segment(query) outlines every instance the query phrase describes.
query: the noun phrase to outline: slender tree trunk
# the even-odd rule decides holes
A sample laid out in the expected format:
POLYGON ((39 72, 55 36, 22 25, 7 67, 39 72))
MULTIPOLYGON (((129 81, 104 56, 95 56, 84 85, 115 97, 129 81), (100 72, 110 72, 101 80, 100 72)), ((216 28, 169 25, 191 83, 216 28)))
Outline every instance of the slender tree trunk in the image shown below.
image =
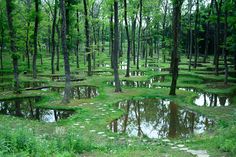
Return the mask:
POLYGON ((111 5, 111 9, 110 22, 110 52, 109 50, 111 57, 111 68, 113 68, 113 60, 114 56, 113 58, 114 48, 114 32, 113 28, 114 30, 113 23, 113 8, 111 5))
POLYGON ((128 45, 127 52, 127 64, 126 75, 124 76, 129 77, 130 75, 129 76, 130 71, 130 53, 131 47, 130 43, 131 44, 130 40, 129 31, 128 25, 127 14, 127 0, 124 0, 124 13, 125 27, 127 39, 127 47, 128 45))
POLYGON ((194 62, 194 67, 196 70, 198 59, 199 48, 198 41, 198 33, 199 29, 198 31, 199 27, 198 29, 199 17, 199 0, 197 0, 196 3, 196 12, 195 23, 194 38, 194 43, 195 41, 194 46, 195 55, 194 62))
POLYGON ((53 19, 52 30, 52 38, 51 36, 52 40, 52 47, 51 62, 51 69, 53 71, 51 71, 53 75, 55 72, 54 64, 55 52, 56 45, 55 42, 55 31, 56 27, 57 13, 57 7, 58 3, 57 0, 55 0, 54 11, 53 19))
POLYGON ((191 16, 192 12, 191 14, 192 10, 192 0, 189 0, 189 7, 188 5, 189 9, 189 69, 187 70, 191 71, 192 61, 192 52, 193 42, 192 37, 193 39, 192 27, 191 16))
POLYGON ((39 0, 35 0, 35 19, 34 34, 34 47, 33 62, 33 78, 36 79, 37 77, 37 64, 36 66, 37 58, 37 54, 38 50, 37 48, 38 44, 37 46, 38 41, 37 43, 38 37, 38 33, 39 17, 39 0))
POLYGON ((76 49, 76 65, 78 69, 79 67, 79 35, 80 31, 79 26, 79 11, 77 8, 77 36, 76 49))
POLYGON ((168 0, 165 0, 164 13, 162 27, 163 31, 162 32, 162 48, 165 48, 165 37, 166 31, 165 33, 166 29, 165 26, 166 28, 166 18, 167 14, 168 0))
POLYGON ((222 52, 223 50, 224 60, 225 71, 224 84, 227 85, 228 83, 228 70, 227 55, 226 49, 227 45, 227 28, 228 30, 227 26, 228 28, 227 24, 227 20, 228 14, 227 9, 226 9, 224 17, 224 46, 222 52))
POLYGON ((122 23, 123 23, 121 20, 120 25, 120 44, 119 53, 119 57, 122 57, 123 55, 123 28, 122 23))
POLYGON ((114 44, 113 65, 114 72, 115 88, 115 92, 121 92, 121 87, 119 78, 118 69, 118 61, 119 45, 119 28, 118 11, 118 0, 114 0, 114 44))
POLYGON ((30 27, 29 29, 30 25, 30 22, 27 23, 26 37, 26 49, 27 63, 28 71, 30 68, 30 56, 29 43, 29 31, 30 27))
POLYGON ((139 70, 139 58, 140 54, 139 56, 140 52, 140 48, 141 40, 141 36, 142 22, 142 9, 143 5, 142 4, 142 0, 139 0, 140 9, 139 14, 139 19, 140 17, 139 21, 139 25, 138 40, 138 44, 137 59, 137 70, 139 70))
POLYGON ((61 6, 62 25, 61 32, 62 45, 62 49, 64 57, 64 67, 66 80, 65 85, 64 96, 62 102, 64 104, 66 104, 70 102, 71 91, 70 76, 70 69, 69 58, 69 54, 67 48, 67 37, 66 39, 67 33, 67 28, 66 17, 65 0, 60 0, 61 6))
POLYGON ((219 41, 220 33, 220 22, 221 12, 222 0, 220 0, 219 4, 217 1, 218 0, 215 0, 215 4, 217 16, 217 20, 216 29, 217 30, 216 35, 216 46, 217 46, 216 50, 215 63, 215 74, 218 75, 219 73, 219 62, 220 46, 220 39, 219 41))
POLYGON ((58 39, 57 40, 57 57, 56 70, 59 71, 59 66, 60 62, 59 64, 60 60, 60 32, 58 24, 56 25, 57 35, 58 39))
POLYGON ((85 27, 86 43, 86 51, 87 55, 88 67, 88 76, 92 76, 91 65, 91 61, 90 46, 90 38, 89 25, 89 21, 88 21, 89 19, 87 11, 87 0, 83 0, 84 8, 85 23, 85 27))
POLYGON ((174 45, 171 58, 171 62, 172 66, 171 67, 172 79, 170 91, 169 95, 176 95, 176 89, 178 74, 178 64, 179 60, 178 49, 178 40, 180 24, 181 12, 181 8, 183 1, 181 0, 174 0, 173 5, 173 21, 172 25, 173 29, 173 41, 174 45))
POLYGON ((102 29, 102 52, 106 51, 105 50, 105 36, 104 31, 105 27, 104 29, 104 24, 103 22, 102 29))
MULTIPOLYGON (((203 61, 205 64, 208 55, 209 43, 209 30, 210 22, 209 20, 206 24, 205 40, 204 58, 203 61)), ((210 18, 211 14, 212 11, 211 11, 213 4, 213 0, 211 0, 210 9, 208 13, 208 20, 210 18)))
POLYGON ((20 93, 19 86, 20 88, 19 83, 18 66, 18 55, 16 54, 16 50, 15 35, 15 31, 13 25, 13 19, 12 15, 13 7, 12 0, 6 0, 6 4, 7 16, 9 31, 10 41, 10 46, 12 54, 13 63, 14 73, 14 92, 18 94, 20 93))
MULTIPOLYGON (((0 62, 1 70, 3 70, 3 53, 4 39, 4 29, 2 25, 1 27, 1 42, 0 46, 1 44, 0 57, 0 62)), ((2 19, 2 18, 1 17, 1 19, 2 19)))
POLYGON ((135 43, 136 31, 136 16, 135 16, 132 22, 132 50, 133 54, 132 52, 133 56, 133 63, 135 66, 136 62, 136 47, 135 43))

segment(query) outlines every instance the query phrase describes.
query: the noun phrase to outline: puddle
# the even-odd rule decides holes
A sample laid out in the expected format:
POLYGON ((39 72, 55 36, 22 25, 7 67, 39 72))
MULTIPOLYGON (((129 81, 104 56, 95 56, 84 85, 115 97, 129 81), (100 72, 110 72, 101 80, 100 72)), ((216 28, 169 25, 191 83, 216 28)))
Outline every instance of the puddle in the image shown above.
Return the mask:
POLYGON ((225 106, 229 106, 230 104, 230 97, 211 93, 201 92, 199 90, 192 88, 179 88, 179 90, 183 90, 193 92, 197 94, 198 96, 194 101, 194 102, 197 106, 214 107, 225 106))
POLYGON ((23 82, 19 84, 24 88, 29 89, 33 88, 31 89, 38 88, 48 85, 46 83, 42 82, 23 82))
POLYGON ((33 98, 26 98, 2 101, 0 101, 0 114, 15 116, 29 119, 42 121, 47 122, 55 122, 61 119, 65 119, 72 115, 75 112, 71 110, 60 110, 46 109, 35 107, 35 103, 39 101, 40 99, 40 97, 35 97, 33 98))
POLYGON ((110 68, 110 64, 107 64, 103 63, 101 64, 97 64, 98 67, 103 67, 110 68))
POLYGON ((12 82, 13 78, 1 77, 0 78, 0 83, 5 83, 8 82, 6 83, 12 82))
MULTIPOLYGON (((93 86, 74 86, 76 87, 72 87, 71 92, 72 93, 71 97, 74 99, 82 99, 91 98, 95 97, 99 95, 97 88, 93 86)), ((43 88, 40 90, 46 91, 50 91, 59 93, 62 96, 64 96, 64 87, 50 87, 48 88, 43 88)))
POLYGON ((151 99, 145 99, 141 100, 133 100, 123 101, 116 104, 117 108, 122 109, 126 111, 125 115, 119 119, 114 121, 107 126, 113 132, 121 133, 125 133, 129 136, 135 136, 153 138, 175 138, 188 137, 193 134, 200 134, 207 130, 208 128, 213 126, 214 122, 204 116, 188 110, 183 109, 176 104, 167 100, 151 99))
MULTIPOLYGON (((61 82, 65 82, 65 78, 66 80, 65 76, 51 76, 52 81, 61 82)), ((86 80, 83 78, 78 78, 75 76, 71 76, 71 81, 73 82, 82 81, 86 80)))
POLYGON ((195 99, 194 103, 198 106, 214 107, 225 106, 229 106, 230 104, 230 98, 226 96, 220 96, 216 94, 204 93, 198 93, 198 98, 195 99))
POLYGON ((8 91, 13 89, 11 84, 6 84, 8 85, 1 85, 0 88, 0 92, 8 91))
POLYGON ((131 76, 144 76, 145 74, 145 72, 141 71, 132 71, 128 74, 131 76))
POLYGON ((113 73, 109 71, 93 71, 93 74, 96 75, 104 75, 108 76, 113 75, 113 73))
MULTIPOLYGON (((133 87, 138 87, 147 88, 151 88, 153 87, 153 83, 156 82, 164 82, 165 78, 165 76, 155 76, 149 80, 145 81, 140 81, 126 80, 122 80, 121 83, 122 86, 133 87)), ((106 83, 114 86, 115 86, 115 82, 113 81, 108 82, 106 83)))

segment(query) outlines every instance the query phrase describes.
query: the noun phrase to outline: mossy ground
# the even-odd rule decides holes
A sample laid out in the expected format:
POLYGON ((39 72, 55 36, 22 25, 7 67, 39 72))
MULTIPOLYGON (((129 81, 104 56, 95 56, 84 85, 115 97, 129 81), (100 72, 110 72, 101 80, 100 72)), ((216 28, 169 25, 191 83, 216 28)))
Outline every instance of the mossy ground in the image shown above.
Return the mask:
MULTIPOLYGON (((195 111, 205 115, 215 120, 218 124, 206 133, 186 139, 173 139, 173 142, 183 143, 191 148, 200 149, 205 149, 213 156, 232 156, 236 152, 235 147, 236 143, 234 135, 236 131, 236 99, 235 95, 236 87, 236 79, 230 77, 228 86, 223 85, 223 75, 216 76, 206 72, 206 68, 213 67, 212 63, 202 63, 201 67, 189 71, 183 69, 188 69, 187 59, 182 57, 180 68, 180 72, 178 80, 178 88, 194 88, 204 92, 214 93, 224 95, 229 95, 232 97, 230 106, 226 107, 199 107, 194 104, 194 99, 197 95, 193 92, 177 90, 177 96, 169 96, 169 88, 171 81, 171 75, 166 71, 157 71, 156 69, 160 68, 164 69, 169 67, 169 62, 163 63, 162 60, 157 61, 156 57, 148 62, 153 65, 146 68, 142 66, 139 70, 145 72, 145 76, 133 76, 129 78, 125 78, 125 70, 119 70, 121 80, 145 81, 157 75, 166 77, 164 82, 159 82, 153 83, 153 88, 135 88, 122 86, 122 93, 114 93, 114 87, 107 83, 113 80, 112 74, 100 75, 94 75, 91 77, 86 77, 86 65, 81 63, 79 70, 75 66, 75 59, 71 57, 72 74, 77 78, 84 78, 84 81, 76 82, 72 82, 72 86, 81 85, 90 85, 98 87, 99 96, 91 99, 86 99, 72 100, 69 104, 63 105, 61 102, 62 98, 56 93, 38 90, 23 91, 20 95, 13 94, 12 92, 6 91, 0 93, 0 100, 10 99, 22 97, 42 96, 42 100, 37 105, 41 107, 59 109, 72 109, 76 111, 74 115, 68 118, 55 123, 47 123, 23 119, 4 115, 0 115, 0 126, 13 130, 20 128, 24 130, 32 130, 34 136, 40 138, 53 141, 50 137, 59 138, 58 136, 67 136, 68 132, 79 136, 83 144, 78 145, 85 149, 79 151, 75 148, 58 150, 51 148, 57 156, 146 156, 190 156, 192 155, 182 151, 174 150, 168 145, 160 140, 142 139, 113 133, 107 129, 107 125, 113 120, 123 115, 124 111, 116 109, 113 104, 119 101, 130 99, 152 98, 169 99, 175 101, 181 106, 195 111), (168 87, 166 88, 155 88, 157 87, 168 87), (99 132, 105 132, 100 135, 99 132), (101 107, 104 111, 100 111, 101 107)), ((27 70, 26 64, 22 62, 20 65, 20 82, 43 82, 49 86, 63 87, 65 82, 56 82, 51 80, 50 68, 50 58, 46 57, 42 66, 38 61, 38 79, 35 80, 29 75, 22 74, 27 70)), ((13 78, 11 75, 5 74, 11 70, 10 60, 6 60, 5 69, 1 78, 13 78)), ((109 59, 106 55, 100 54, 96 60, 97 63, 101 63, 110 64, 109 59)), ((113 72, 109 67, 96 67, 95 71, 113 72)), ((63 76, 62 59, 60 69, 54 76, 63 76)), ((2 82, 0 86, 11 85, 11 82, 2 82)), ((136 71, 135 66, 131 66, 131 71, 136 71)), ((141 66, 145 63, 141 61, 141 66)))

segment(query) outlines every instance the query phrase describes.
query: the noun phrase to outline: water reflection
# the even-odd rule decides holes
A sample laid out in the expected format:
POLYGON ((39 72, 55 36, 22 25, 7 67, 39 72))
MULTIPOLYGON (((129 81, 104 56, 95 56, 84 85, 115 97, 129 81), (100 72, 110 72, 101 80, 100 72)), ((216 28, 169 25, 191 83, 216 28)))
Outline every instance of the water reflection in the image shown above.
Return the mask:
MULTIPOLYGON (((147 88, 151 88, 153 87, 153 83, 156 82, 161 83, 159 82, 164 82, 165 80, 165 76, 154 76, 154 77, 146 81, 141 81, 125 80, 121 81, 121 85, 123 86, 132 87, 140 87, 147 88)), ((113 81, 109 82, 107 82, 107 84, 111 84, 111 85, 115 86, 115 82, 113 81)))
POLYGON ((108 126, 113 132, 126 133, 130 136, 138 136, 152 138, 168 138, 187 137, 193 134, 198 134, 202 133, 206 130, 213 125, 213 121, 203 116, 179 107, 178 105, 172 102, 166 100, 152 99, 146 99, 142 100, 130 100, 117 103, 117 107, 126 111, 125 115, 119 119, 114 121, 108 126))
MULTIPOLYGON (((51 76, 52 81, 61 82, 65 82, 66 79, 65 76, 51 76)), ((86 80, 83 78, 78 78, 75 76, 71 76, 71 81, 73 82, 86 80)))
POLYGON ((198 96, 194 101, 194 103, 198 106, 214 107, 225 106, 229 106, 230 104, 230 97, 226 96, 216 95, 218 94, 210 93, 202 92, 194 88, 180 88, 178 89, 183 90, 193 92, 197 94, 198 96))
MULTIPOLYGON (((76 86, 71 88, 71 95, 72 93, 71 97, 74 99, 80 99, 91 98, 95 97, 99 95, 97 88, 93 86, 76 86)), ((43 91, 47 91, 51 90, 50 91, 59 93, 62 96, 64 96, 64 87, 52 87, 48 88, 42 88, 43 91)))
POLYGON ((0 101, 0 114, 9 115, 26 118, 29 119, 38 120, 46 122, 55 122, 59 120, 59 119, 63 119, 67 118, 72 115, 74 111, 70 110, 58 110, 46 109, 35 107, 35 103, 37 103, 40 99, 40 97, 36 97, 32 98, 28 98, 16 99, 12 100, 0 101))
POLYGON ((131 76, 144 76, 145 74, 145 72, 141 71, 132 71, 128 74, 131 76))
POLYGON ((194 103, 199 106, 215 107, 220 106, 229 106, 230 104, 229 98, 225 96, 220 96, 216 94, 204 93, 198 93, 198 98, 195 99, 194 103))

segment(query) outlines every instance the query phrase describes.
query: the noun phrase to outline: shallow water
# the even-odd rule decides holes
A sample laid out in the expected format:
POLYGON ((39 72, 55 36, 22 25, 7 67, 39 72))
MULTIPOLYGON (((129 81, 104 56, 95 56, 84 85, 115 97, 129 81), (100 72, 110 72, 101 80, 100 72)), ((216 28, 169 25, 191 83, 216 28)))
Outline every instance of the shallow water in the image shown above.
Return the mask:
MULTIPOLYGON (((93 86, 74 86, 76 87, 72 87, 71 92, 72 95, 70 96, 74 99, 80 99, 91 98, 95 97, 99 95, 97 88, 93 86)), ((50 91, 59 93, 62 96, 64 96, 64 87, 51 87, 49 88, 43 88, 40 90, 46 91, 50 91)))
POLYGON ((228 96, 226 96, 210 93, 202 92, 196 89, 192 88, 180 88, 178 89, 183 90, 193 92, 197 94, 198 96, 194 101, 194 102, 197 106, 214 107, 225 106, 229 106, 231 101, 229 100, 232 99, 228 96))
MULTIPOLYGON (((132 87, 138 87, 147 88, 151 88, 153 87, 153 83, 158 82, 164 82, 165 80, 165 76, 154 76, 154 77, 146 81, 141 81, 125 80, 121 81, 121 85, 123 86, 132 87)), ((113 81, 109 81, 111 82, 107 82, 107 84, 111 84, 111 85, 115 86, 115 82, 113 81)))
MULTIPOLYGON (((51 76, 52 81, 63 82, 65 82, 66 79, 65 76, 51 76)), ((77 76, 71 76, 71 80, 72 82, 81 81, 85 80, 86 79, 80 78, 75 77, 77 76)))
POLYGON ((46 122, 55 122, 61 119, 63 119, 67 118, 73 114, 75 112, 71 110, 57 110, 40 108, 35 106, 35 105, 40 99, 40 97, 34 97, 32 98, 25 98, 9 100, 4 101, 0 101, 0 114, 15 116, 25 118, 34 120, 38 120, 46 122))
POLYGON ((129 136, 136 136, 152 138, 176 138, 187 137, 193 134, 200 134, 207 130, 210 127, 214 125, 213 121, 204 116, 188 110, 184 109, 180 107, 176 104, 167 100, 153 99, 144 99, 142 100, 133 100, 123 101, 116 104, 117 108, 125 110, 126 114, 122 117, 112 122, 108 127, 111 131, 121 133, 125 133, 129 136))
POLYGON ((145 72, 141 71, 132 71, 128 74, 131 76, 144 76, 145 74, 145 72))

